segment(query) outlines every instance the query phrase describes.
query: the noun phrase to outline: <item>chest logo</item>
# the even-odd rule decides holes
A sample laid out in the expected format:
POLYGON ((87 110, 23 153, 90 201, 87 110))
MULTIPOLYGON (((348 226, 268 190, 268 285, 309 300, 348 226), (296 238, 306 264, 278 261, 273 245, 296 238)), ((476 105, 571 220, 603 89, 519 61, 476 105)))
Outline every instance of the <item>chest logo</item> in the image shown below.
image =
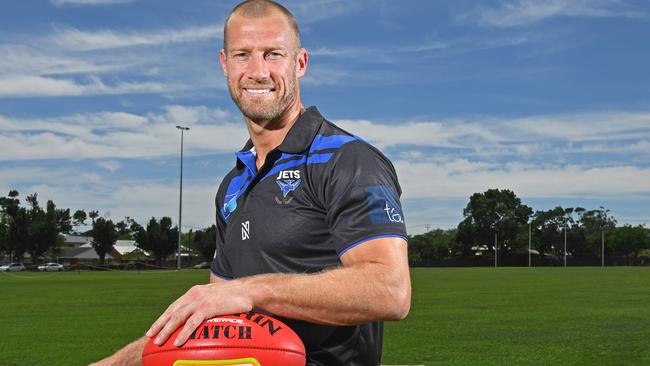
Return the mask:
POLYGON ((250 239, 250 221, 244 221, 246 222, 242 222, 241 225, 242 226, 241 231, 242 241, 250 239))
POLYGON ((284 171, 280 171, 276 179, 276 182, 280 189, 283 197, 276 196, 275 199, 278 204, 289 204, 293 199, 293 197, 288 195, 300 186, 301 182, 301 176, 299 170, 288 170, 284 171))

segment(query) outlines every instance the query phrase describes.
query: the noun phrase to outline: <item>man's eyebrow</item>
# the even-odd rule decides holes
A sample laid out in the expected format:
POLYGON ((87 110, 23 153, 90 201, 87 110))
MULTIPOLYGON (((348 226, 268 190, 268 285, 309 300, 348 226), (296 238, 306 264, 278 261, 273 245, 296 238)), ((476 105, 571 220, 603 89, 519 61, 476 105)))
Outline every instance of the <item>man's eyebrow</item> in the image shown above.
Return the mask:
MULTIPOLYGON (((227 49, 227 52, 235 52, 240 51, 249 52, 255 48, 253 47, 242 46, 240 47, 231 47, 227 49)), ((276 45, 278 46, 271 46, 265 47, 261 50, 265 51, 278 50, 284 51, 288 51, 288 48, 284 46, 276 45)))

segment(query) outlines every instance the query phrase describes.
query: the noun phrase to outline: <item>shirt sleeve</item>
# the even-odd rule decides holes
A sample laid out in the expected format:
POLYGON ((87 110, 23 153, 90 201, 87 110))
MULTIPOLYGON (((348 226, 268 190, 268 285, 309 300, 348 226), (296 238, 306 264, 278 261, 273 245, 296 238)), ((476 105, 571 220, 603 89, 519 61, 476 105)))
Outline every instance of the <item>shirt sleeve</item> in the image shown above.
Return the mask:
POLYGON ((227 280, 233 279, 231 267, 225 255, 224 248, 225 243, 224 239, 227 225, 221 213, 218 196, 215 201, 216 209, 216 245, 214 257, 211 266, 211 271, 216 277, 227 280))
POLYGON ((327 224, 332 238, 332 243, 339 256, 353 248, 375 238, 390 237, 406 238, 406 231, 404 217, 400 200, 401 191, 393 165, 383 154, 363 141, 353 141, 343 146, 337 153, 329 170, 324 189, 327 224))

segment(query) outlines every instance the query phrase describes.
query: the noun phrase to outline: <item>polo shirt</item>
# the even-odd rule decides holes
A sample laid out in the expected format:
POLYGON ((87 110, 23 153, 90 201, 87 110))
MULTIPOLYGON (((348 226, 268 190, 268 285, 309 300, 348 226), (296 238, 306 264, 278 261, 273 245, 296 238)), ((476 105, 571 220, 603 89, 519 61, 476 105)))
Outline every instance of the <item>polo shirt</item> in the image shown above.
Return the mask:
MULTIPOLYGON (((309 107, 290 129, 282 143, 268 154, 262 168, 257 169, 255 152, 251 140, 236 155, 236 165, 226 176, 220 185, 216 198, 217 244, 211 271, 215 276, 227 280, 268 273, 313 273, 341 266, 340 257, 349 250, 370 240, 385 237, 398 237, 406 239, 405 223, 399 198, 401 191, 393 165, 381 152, 360 138, 346 132, 325 119, 315 107, 309 107)), ((308 358, 307 365, 376 365, 380 363, 383 331, 383 324, 378 322, 349 326, 326 326, 279 317, 299 335, 305 344, 308 358)))

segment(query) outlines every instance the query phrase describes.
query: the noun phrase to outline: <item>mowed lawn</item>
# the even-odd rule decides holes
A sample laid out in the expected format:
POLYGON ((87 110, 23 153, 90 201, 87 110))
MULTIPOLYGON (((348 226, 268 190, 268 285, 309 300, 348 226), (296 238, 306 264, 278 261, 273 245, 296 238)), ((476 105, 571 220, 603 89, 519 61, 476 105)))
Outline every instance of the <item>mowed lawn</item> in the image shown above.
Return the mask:
MULTIPOLYGON (((610 268, 419 268, 413 270, 413 305, 407 321, 386 324, 383 364, 453 365, 650 365, 650 268, 610 268)), ((0 274, 0 365, 27 365, 31 366, 82 365, 106 355, 141 335, 170 302, 194 284, 204 283, 209 275, 203 270, 188 270, 180 272, 93 272, 0 274)))

